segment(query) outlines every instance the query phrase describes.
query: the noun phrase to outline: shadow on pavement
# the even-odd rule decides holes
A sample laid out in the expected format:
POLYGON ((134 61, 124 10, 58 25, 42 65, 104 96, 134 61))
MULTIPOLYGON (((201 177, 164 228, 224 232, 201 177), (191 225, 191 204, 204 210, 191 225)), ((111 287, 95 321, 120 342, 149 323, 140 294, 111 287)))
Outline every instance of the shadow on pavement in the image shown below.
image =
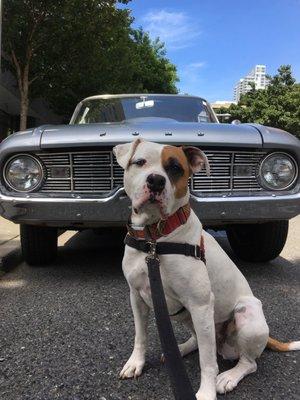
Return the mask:
POLYGON ((123 242, 126 232, 122 229, 105 229, 102 233, 96 232, 93 230, 85 230, 74 234, 64 245, 59 247, 58 253, 58 257, 55 264, 48 266, 60 269, 70 269, 85 272, 93 270, 103 273, 107 272, 113 274, 122 274, 121 266, 124 250, 124 246, 123 242))

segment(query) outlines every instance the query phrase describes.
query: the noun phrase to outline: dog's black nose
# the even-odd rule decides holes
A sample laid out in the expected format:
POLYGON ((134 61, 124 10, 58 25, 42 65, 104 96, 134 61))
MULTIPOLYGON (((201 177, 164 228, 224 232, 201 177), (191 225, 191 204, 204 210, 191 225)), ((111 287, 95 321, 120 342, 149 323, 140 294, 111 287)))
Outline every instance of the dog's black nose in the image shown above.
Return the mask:
POLYGON ((161 193, 165 186, 166 180, 164 176, 157 174, 150 174, 147 178, 146 183, 147 181, 147 185, 150 191, 157 193, 161 193))

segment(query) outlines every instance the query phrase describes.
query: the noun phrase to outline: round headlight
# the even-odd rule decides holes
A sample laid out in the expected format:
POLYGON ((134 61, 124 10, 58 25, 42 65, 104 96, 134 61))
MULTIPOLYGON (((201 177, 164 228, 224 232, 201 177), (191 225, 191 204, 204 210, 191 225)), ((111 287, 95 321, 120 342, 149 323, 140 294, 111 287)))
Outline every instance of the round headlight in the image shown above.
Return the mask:
POLYGON ((288 188, 293 185, 297 177, 297 165, 294 159, 290 156, 284 153, 271 153, 264 158, 261 163, 259 172, 260 182, 262 186, 266 189, 271 190, 283 190, 288 188))
POLYGON ((9 187, 15 191, 22 192, 28 192, 32 191, 38 187, 41 183, 44 175, 42 166, 40 162, 35 158, 29 155, 19 155, 11 158, 6 164, 4 170, 4 179, 6 183, 9 187))

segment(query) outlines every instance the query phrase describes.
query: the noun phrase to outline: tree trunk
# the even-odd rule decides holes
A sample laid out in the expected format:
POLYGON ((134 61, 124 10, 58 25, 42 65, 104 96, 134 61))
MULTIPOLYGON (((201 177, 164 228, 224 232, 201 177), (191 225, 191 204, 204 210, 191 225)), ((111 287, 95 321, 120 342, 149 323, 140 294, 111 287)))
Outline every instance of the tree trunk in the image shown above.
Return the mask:
POLYGON ((29 97, 28 99, 29 93, 29 61, 28 61, 24 68, 23 74, 22 85, 22 89, 20 92, 20 103, 21 101, 20 108, 20 130, 25 130, 27 126, 28 107, 29 103, 29 97))
POLYGON ((27 126, 27 120, 29 100, 28 95, 29 97, 29 64, 31 57, 32 51, 30 46, 27 51, 27 61, 24 67, 23 72, 21 66, 13 50, 12 53, 12 60, 17 72, 17 79, 20 95, 20 130, 25 130, 27 126))
POLYGON ((20 131, 25 130, 27 126, 28 104, 28 94, 27 92, 27 96, 22 93, 20 95, 20 131))

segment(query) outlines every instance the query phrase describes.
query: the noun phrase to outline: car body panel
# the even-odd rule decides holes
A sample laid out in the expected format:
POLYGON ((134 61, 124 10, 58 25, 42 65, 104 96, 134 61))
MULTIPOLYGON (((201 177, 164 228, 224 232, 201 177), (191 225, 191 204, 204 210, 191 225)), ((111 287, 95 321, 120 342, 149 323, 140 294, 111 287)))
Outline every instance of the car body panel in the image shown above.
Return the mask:
POLYGON ((284 150, 288 151, 292 154, 297 158, 298 163, 300 163, 300 140, 291 134, 283 130, 276 128, 265 126, 258 124, 248 124, 257 129, 261 133, 263 143, 262 147, 267 149, 270 148, 276 150, 284 150))
POLYGON ((236 125, 205 123, 183 123, 159 118, 158 120, 144 121, 104 124, 74 125, 48 127, 43 130, 41 141, 41 149, 57 148, 64 147, 84 147, 111 146, 123 142, 131 141, 138 137, 142 137, 146 140, 163 143, 165 142, 175 144, 196 144, 206 146, 213 146, 221 142, 223 147, 230 147, 238 145, 241 147, 253 147, 260 148, 262 144, 261 136, 255 128, 249 125, 236 125))

